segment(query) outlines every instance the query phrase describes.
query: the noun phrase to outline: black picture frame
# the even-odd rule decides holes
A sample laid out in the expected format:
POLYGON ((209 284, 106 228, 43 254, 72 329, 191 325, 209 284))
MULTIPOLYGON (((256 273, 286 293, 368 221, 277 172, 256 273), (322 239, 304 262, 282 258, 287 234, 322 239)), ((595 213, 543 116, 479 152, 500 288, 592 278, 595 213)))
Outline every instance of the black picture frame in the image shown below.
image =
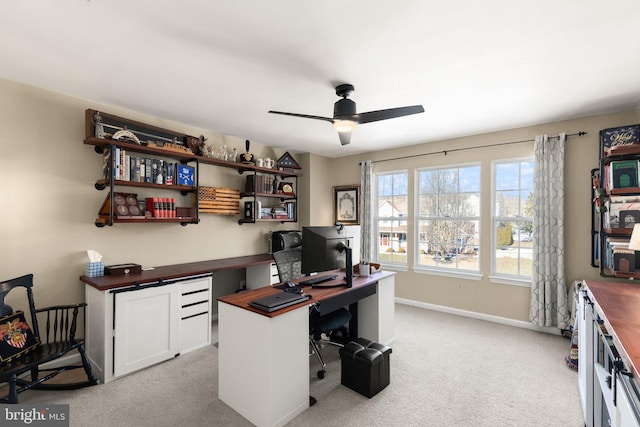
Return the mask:
POLYGON ((334 222, 339 222, 346 225, 360 225, 360 185, 347 185, 345 186, 338 186, 334 187, 334 222))

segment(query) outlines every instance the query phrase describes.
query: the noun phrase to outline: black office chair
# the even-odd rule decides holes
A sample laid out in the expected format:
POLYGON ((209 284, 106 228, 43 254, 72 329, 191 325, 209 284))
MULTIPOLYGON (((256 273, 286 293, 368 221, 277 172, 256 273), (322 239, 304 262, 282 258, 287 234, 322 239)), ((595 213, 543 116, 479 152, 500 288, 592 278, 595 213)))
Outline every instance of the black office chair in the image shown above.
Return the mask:
MULTIPOLYGON (((316 373, 319 379, 325 378, 326 370, 326 364, 322 356, 320 349, 321 343, 342 347, 344 340, 348 335, 348 330, 347 326, 350 321, 352 316, 350 311, 344 308, 339 309, 323 316, 320 315, 316 307, 313 304, 310 308, 309 324, 310 330, 309 342, 321 365, 321 369, 316 373), (322 338, 323 334, 329 338, 325 340, 322 338)), ((281 282, 291 281, 305 276, 301 273, 302 257, 302 251, 300 247, 287 249, 273 253, 273 257, 276 263, 278 270, 279 278, 281 282)))

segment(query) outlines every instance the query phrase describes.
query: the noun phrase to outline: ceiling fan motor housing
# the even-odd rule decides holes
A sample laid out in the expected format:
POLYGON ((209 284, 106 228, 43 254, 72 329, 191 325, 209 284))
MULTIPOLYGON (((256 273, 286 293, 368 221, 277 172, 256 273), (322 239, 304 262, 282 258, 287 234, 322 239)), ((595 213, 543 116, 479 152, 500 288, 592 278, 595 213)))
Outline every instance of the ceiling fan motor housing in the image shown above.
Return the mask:
POLYGON ((351 117, 356 115, 356 103, 350 99, 344 98, 334 103, 334 112, 333 119, 338 119, 355 120, 351 117))

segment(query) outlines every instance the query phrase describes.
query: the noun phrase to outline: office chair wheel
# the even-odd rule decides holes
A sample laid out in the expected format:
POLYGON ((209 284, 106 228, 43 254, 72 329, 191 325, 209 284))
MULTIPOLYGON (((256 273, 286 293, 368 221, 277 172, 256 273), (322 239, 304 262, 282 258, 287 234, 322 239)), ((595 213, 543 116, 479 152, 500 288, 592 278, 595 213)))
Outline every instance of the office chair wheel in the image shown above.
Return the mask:
POLYGON ((317 373, 317 377, 320 379, 323 379, 325 376, 325 371, 321 370, 320 369, 317 373))

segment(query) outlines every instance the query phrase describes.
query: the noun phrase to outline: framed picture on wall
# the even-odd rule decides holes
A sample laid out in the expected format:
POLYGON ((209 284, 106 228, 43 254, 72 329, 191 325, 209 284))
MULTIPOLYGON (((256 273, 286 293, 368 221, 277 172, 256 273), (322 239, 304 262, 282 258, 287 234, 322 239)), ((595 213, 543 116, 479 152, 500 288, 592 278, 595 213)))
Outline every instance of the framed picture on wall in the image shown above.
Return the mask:
POLYGON ((335 222, 340 222, 346 225, 359 225, 360 207, 360 185, 350 185, 348 186, 338 186, 334 187, 334 218, 335 222))

